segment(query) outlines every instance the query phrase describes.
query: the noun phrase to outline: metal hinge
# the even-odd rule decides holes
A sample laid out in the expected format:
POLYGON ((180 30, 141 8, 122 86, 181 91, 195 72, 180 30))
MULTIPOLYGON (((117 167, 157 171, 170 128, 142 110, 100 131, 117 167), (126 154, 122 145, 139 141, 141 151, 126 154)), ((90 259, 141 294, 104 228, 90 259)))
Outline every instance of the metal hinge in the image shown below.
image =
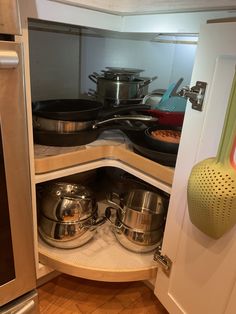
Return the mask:
POLYGON ((161 255, 161 245, 160 247, 159 245, 154 254, 154 261, 155 261, 160 265, 167 276, 169 276, 171 271, 172 263, 172 262, 169 257, 165 255, 161 255))
POLYGON ((179 95, 189 99, 189 100, 192 104, 192 108, 199 111, 202 111, 202 107, 206 89, 207 84, 206 82, 198 81, 197 81, 195 86, 191 87, 191 89, 187 86, 188 87, 183 87, 179 93, 179 95))

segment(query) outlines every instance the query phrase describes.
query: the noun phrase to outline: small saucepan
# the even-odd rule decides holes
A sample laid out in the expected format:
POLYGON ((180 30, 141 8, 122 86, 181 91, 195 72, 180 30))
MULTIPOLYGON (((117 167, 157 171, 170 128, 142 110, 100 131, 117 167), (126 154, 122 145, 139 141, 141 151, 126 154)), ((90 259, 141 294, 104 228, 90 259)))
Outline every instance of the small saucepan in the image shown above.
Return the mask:
POLYGON ((118 219, 124 224, 129 227, 143 232, 155 230, 159 228, 164 224, 168 203, 168 199, 158 193, 146 190, 140 189, 132 189, 123 195, 124 196, 112 193, 107 200, 110 204, 114 206, 117 214, 118 219), (115 197, 119 200, 116 202, 114 201, 115 197))
POLYGON ((144 137, 145 141, 149 144, 149 146, 158 151, 175 154, 178 152, 179 144, 181 135, 181 131, 179 129, 154 127, 148 127, 144 132, 144 137))
POLYGON ((113 225, 113 231, 116 238, 121 245, 127 249, 133 252, 138 253, 144 253, 152 251, 159 245, 162 240, 164 229, 164 225, 155 230, 148 231, 144 231, 133 228, 126 225, 117 217, 114 221, 110 218, 111 216, 111 209, 109 206, 105 211, 105 215, 107 220, 113 225))

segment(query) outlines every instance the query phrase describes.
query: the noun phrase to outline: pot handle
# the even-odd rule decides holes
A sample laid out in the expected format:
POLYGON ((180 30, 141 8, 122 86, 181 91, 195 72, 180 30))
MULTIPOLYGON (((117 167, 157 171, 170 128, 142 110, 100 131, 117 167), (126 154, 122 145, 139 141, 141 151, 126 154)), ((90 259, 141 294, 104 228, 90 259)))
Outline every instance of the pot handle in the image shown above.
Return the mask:
POLYGON ((102 216, 98 218, 94 221, 92 223, 89 227, 89 230, 92 231, 96 229, 98 227, 102 225, 107 221, 107 217, 105 215, 103 216, 102 216))
POLYGON ((110 218, 111 216, 111 210, 115 210, 117 213, 117 209, 112 207, 107 207, 105 210, 105 214, 106 220, 108 220, 112 225, 117 227, 117 226, 115 222, 116 221, 114 221, 110 218))
POLYGON ((141 88, 142 88, 150 84, 150 83, 158 78, 158 76, 155 76, 145 81, 144 82, 140 87, 141 88))
POLYGON ((114 192, 112 192, 112 194, 111 192, 107 198, 107 202, 112 205, 121 210, 122 213, 125 213, 122 207, 114 201, 113 202, 113 198, 115 198, 115 197, 119 199, 120 199, 120 195, 114 192))
POLYGON ((88 76, 91 81, 93 81, 96 85, 98 81, 97 80, 97 76, 94 74, 92 74, 88 76))
POLYGON ((154 122, 158 121, 158 119, 154 117, 146 115, 136 115, 118 116, 118 115, 108 119, 102 121, 96 122, 92 125, 92 129, 94 129, 101 125, 114 121, 125 121, 125 120, 129 121, 133 120, 138 121, 145 121, 154 122))

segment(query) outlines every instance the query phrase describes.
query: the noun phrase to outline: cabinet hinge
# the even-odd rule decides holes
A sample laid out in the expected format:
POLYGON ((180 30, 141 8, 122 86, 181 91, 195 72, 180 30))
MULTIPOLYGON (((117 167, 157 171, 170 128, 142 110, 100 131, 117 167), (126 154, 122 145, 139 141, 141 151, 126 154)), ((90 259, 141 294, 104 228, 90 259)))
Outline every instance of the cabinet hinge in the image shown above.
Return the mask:
POLYGON ((156 250, 154 254, 154 261, 156 261, 162 268, 165 274, 168 276, 170 275, 172 264, 172 262, 169 257, 165 255, 163 256, 161 253, 161 246, 159 246, 156 250))
POLYGON ((190 88, 187 86, 188 87, 183 87, 179 93, 179 95, 189 99, 189 100, 192 104, 192 109, 200 111, 202 111, 202 107, 206 89, 207 84, 206 82, 198 81, 197 81, 195 86, 194 86, 190 88))

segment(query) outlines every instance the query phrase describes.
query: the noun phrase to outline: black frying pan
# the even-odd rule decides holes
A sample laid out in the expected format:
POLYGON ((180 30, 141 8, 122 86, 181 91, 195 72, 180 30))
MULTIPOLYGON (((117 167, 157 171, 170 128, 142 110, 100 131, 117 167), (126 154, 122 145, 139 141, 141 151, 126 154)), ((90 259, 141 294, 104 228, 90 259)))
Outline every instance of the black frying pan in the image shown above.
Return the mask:
POLYGON ((125 113, 133 110, 137 111, 146 110, 150 109, 150 106, 138 104, 136 105, 123 106, 112 109, 106 110, 103 108, 103 104, 99 102, 94 100, 78 99, 57 99, 53 100, 36 101, 32 103, 32 111, 35 116, 43 117, 49 119, 68 121, 84 121, 97 120, 99 116, 105 118, 120 113, 125 113))
POLYGON ((144 132, 144 140, 148 143, 150 147, 154 149, 162 152, 171 153, 177 154, 179 146, 179 136, 181 135, 180 130, 175 129, 168 127, 157 126, 147 128, 144 132), (165 135, 164 137, 159 139, 153 136, 151 132, 160 131, 164 133, 165 135), (173 133, 175 135, 176 132, 178 142, 175 142, 175 137, 173 137, 173 133), (168 140, 165 139, 169 138, 168 139, 168 140))
POLYGON ((122 130, 127 136, 131 142, 133 146, 134 151, 140 155, 147 158, 166 166, 173 167, 175 166, 177 155, 176 153, 172 153, 164 152, 160 151, 155 148, 154 148, 146 141, 145 136, 145 131, 143 130, 131 130, 125 129, 127 130, 122 130))
POLYGON ((83 130, 78 132, 68 133, 59 133, 51 131, 37 130, 35 129, 33 133, 34 141, 37 144, 51 146, 67 147, 85 145, 90 143, 96 140, 99 136, 106 128, 96 128, 98 129, 90 130, 83 130))

